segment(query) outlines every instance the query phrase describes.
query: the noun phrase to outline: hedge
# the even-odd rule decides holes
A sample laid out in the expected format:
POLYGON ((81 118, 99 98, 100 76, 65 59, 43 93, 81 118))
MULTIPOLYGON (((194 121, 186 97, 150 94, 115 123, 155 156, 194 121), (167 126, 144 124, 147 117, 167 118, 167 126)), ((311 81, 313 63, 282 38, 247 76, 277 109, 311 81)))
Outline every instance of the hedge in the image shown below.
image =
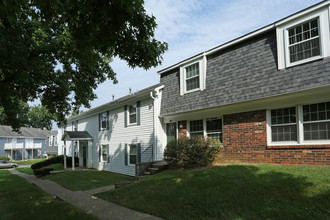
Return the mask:
POLYGON ((39 177, 45 176, 51 174, 49 173, 55 169, 52 168, 46 168, 42 169, 34 169, 33 171, 36 176, 39 177))
POLYGON ((181 138, 176 141, 172 141, 168 143, 164 152, 164 157, 172 166, 177 167, 183 167, 183 168, 187 167, 206 166, 212 163, 219 154, 223 148, 223 147, 218 139, 210 138, 196 137, 191 139, 185 138, 181 138))
POLYGON ((0 160, 10 160, 9 157, 0 157, 0 160))

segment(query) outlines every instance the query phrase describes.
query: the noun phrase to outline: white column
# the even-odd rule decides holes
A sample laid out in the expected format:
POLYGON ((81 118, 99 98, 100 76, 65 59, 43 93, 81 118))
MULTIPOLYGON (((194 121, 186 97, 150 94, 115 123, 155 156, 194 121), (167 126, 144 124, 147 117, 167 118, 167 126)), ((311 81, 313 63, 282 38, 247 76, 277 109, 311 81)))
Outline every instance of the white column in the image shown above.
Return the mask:
POLYGON ((64 150, 63 148, 64 154, 64 169, 67 169, 66 158, 66 145, 64 145, 64 150))
POLYGON ((72 168, 73 172, 75 168, 74 165, 74 159, 75 155, 74 154, 75 148, 75 144, 72 140, 72 168))
POLYGON ((87 166, 88 168, 92 168, 93 167, 92 154, 92 146, 93 142, 89 140, 88 143, 88 149, 87 156, 88 154, 87 159, 87 166))

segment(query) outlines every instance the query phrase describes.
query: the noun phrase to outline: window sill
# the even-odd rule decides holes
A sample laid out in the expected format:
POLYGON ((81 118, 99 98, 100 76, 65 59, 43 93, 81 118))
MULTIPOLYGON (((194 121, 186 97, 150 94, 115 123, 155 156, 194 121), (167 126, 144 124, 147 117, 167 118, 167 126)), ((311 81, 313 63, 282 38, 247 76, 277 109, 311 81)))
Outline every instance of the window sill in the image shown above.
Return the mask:
POLYGON ((316 57, 312 57, 307 59, 301 60, 293 63, 287 62, 290 63, 286 65, 286 68, 290 68, 296 66, 304 64, 311 62, 312 62, 323 59, 325 57, 321 56, 314 56, 316 57))
POLYGON ((330 144, 313 144, 315 145, 309 144, 305 144, 303 145, 279 145, 267 146, 266 149, 328 149, 326 148, 330 149, 330 144))
POLYGON ((137 123, 133 123, 131 124, 127 124, 127 127, 137 126, 137 123))
POLYGON ((202 91, 201 90, 200 88, 197 88, 192 90, 186 91, 185 90, 184 95, 187 94, 198 91, 202 91))

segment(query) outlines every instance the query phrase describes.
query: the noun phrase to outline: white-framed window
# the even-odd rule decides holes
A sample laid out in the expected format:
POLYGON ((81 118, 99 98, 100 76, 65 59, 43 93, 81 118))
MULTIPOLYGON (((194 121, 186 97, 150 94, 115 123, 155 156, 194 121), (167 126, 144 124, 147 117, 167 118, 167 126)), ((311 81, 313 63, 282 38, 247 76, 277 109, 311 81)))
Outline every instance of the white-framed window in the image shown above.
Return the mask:
POLYGON ((130 105, 128 108, 128 117, 129 115, 128 120, 129 124, 136 124, 137 122, 137 104, 132 104, 134 105, 130 105))
POLYGON ((107 149, 108 145, 101 145, 101 162, 107 162, 107 155, 108 157, 107 153, 107 149))
POLYGON ((219 139, 222 144, 222 117, 218 117, 216 118, 212 118, 188 121, 189 138, 190 137, 199 137, 197 136, 209 137, 219 139))
POLYGON ((184 94, 196 91, 201 91, 205 89, 206 77, 206 62, 207 64, 206 56, 204 56, 204 57, 197 60, 194 60, 185 64, 180 67, 180 95, 184 95, 184 94))
POLYGON ((326 144, 330 144, 330 102, 324 102, 322 103, 310 104, 302 105, 286 108, 267 110, 267 139, 268 145, 305 145, 326 144))
POLYGON ((54 146, 57 146, 57 136, 54 136, 54 146))
POLYGON ((288 34, 289 42, 288 40, 289 59, 290 63, 294 63, 298 61, 306 59, 317 56, 320 56, 321 52, 320 44, 319 23, 319 18, 317 17, 313 19, 300 24, 294 27, 288 29, 288 34))
POLYGON ((315 104, 305 105, 302 107, 303 115, 303 121, 304 139, 305 141, 320 140, 330 140, 330 102, 325 102, 327 103, 321 103, 315 104))
POLYGON ((319 59, 330 55, 330 51, 329 19, 328 8, 321 8, 321 9, 303 16, 294 17, 294 20, 283 21, 284 23, 277 24, 276 36, 277 38, 278 66, 279 69, 283 69, 289 67, 301 64, 319 59))
POLYGON ((99 124, 100 122, 99 126, 100 130, 108 130, 108 112, 102 112, 104 113, 100 113, 99 116, 99 124))
POLYGON ((137 144, 130 144, 128 150, 128 164, 131 165, 135 165, 137 161, 137 144))
POLYGON ((296 109, 295 107, 291 107, 289 108, 275 109, 271 110, 271 141, 274 142, 293 141, 297 141, 297 126, 296 113, 296 109))
POLYGON ((203 120, 193 120, 195 121, 190 121, 190 137, 193 137, 204 136, 203 120))
POLYGON ((184 68, 186 89, 186 92, 192 91, 200 88, 200 75, 199 66, 199 62, 196 63, 191 65, 184 68))
POLYGON ((220 118, 211 118, 206 120, 206 132, 208 137, 219 139, 222 144, 222 119, 220 118))

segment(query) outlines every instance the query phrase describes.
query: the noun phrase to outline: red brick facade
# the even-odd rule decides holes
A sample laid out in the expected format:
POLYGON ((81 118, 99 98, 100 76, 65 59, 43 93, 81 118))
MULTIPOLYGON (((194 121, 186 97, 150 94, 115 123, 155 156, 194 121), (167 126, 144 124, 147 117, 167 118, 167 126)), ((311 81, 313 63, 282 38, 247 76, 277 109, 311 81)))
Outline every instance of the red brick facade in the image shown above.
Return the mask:
POLYGON ((290 146, 267 146, 266 115, 266 110, 260 110, 258 111, 248 112, 229 115, 224 115, 223 130, 223 138, 224 150, 222 158, 224 162, 235 162, 258 163, 292 164, 326 165, 330 165, 330 145, 318 145, 308 146, 304 145, 290 146))
POLYGON ((187 121, 179 121, 178 124, 178 138, 187 137, 187 121))

